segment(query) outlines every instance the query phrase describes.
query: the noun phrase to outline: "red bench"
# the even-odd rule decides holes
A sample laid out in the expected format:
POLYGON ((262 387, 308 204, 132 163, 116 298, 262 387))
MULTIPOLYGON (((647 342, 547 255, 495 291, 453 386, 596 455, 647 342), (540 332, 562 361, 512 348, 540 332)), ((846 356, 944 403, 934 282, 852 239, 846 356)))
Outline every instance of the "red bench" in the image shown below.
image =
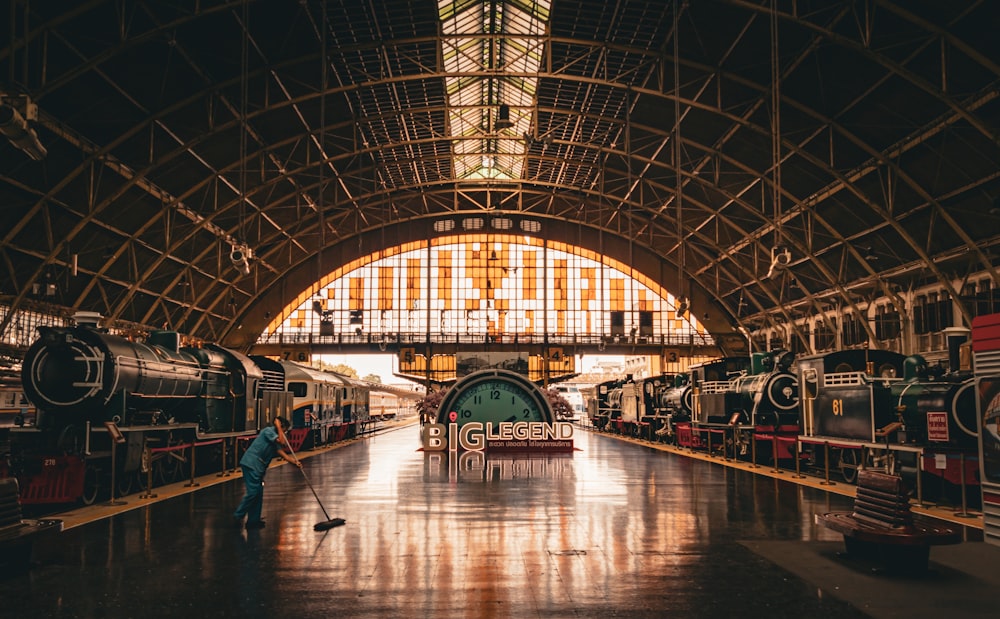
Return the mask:
POLYGON ((921 574, 927 570, 930 546, 959 543, 962 539, 959 531, 932 523, 929 519, 916 518, 911 512, 909 494, 900 477, 872 470, 860 470, 853 512, 832 512, 815 515, 816 523, 843 534, 847 555, 877 561, 889 572, 905 574, 921 574))

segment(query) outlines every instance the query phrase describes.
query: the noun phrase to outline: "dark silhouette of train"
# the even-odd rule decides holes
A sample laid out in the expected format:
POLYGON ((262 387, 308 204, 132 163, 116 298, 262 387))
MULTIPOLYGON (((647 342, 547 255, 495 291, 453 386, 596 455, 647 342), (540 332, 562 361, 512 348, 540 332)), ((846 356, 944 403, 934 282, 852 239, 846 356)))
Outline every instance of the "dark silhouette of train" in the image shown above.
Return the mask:
POLYGON ((176 331, 154 331, 143 341, 136 341, 99 327, 99 315, 80 312, 73 327, 39 327, 39 337, 26 352, 20 372, 25 397, 37 410, 34 423, 22 423, 9 429, 8 475, 19 477, 23 503, 93 503, 100 494, 127 494, 137 485, 177 481, 192 473, 196 463, 235 468, 239 449, 278 415, 291 419, 294 427, 289 435, 295 450, 358 436, 370 421, 368 384, 330 372, 320 372, 289 362, 250 356, 213 344, 186 347, 176 331))
POLYGON ((908 356, 881 350, 846 350, 799 359, 801 430, 800 443, 810 447, 815 459, 840 471, 845 480, 854 481, 859 464, 888 465, 917 479, 919 471, 953 485, 978 484, 979 469, 976 390, 972 371, 959 369, 956 361, 947 369, 940 365, 931 366, 920 356, 908 356))
POLYGON ((882 467, 908 477, 918 489, 922 481, 936 480, 929 490, 955 498, 962 489, 979 483, 976 393, 972 371, 959 369, 959 351, 957 346, 949 355, 949 367, 928 364, 923 357, 881 350, 855 349, 798 357, 786 351, 759 352, 746 357, 728 357, 690 366, 687 373, 607 382, 596 386, 588 403, 591 425, 599 430, 668 443, 692 450, 709 450, 732 458, 801 467, 828 475, 832 471, 852 483, 860 466, 882 467))

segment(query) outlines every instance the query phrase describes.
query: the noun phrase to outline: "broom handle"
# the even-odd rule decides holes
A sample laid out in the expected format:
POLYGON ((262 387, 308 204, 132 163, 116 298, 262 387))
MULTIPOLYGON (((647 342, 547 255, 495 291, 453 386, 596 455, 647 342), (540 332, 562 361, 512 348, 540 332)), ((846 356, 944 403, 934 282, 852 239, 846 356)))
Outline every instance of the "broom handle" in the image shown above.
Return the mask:
MULTIPOLYGON (((307 476, 302 468, 301 465, 297 467, 302 473, 307 485, 313 494, 327 519, 328 522, 331 519, 307 476)), ((297 462, 298 458, 291 446, 286 435, 283 431, 280 431, 281 437, 284 441, 285 445, 297 462)))
POLYGON ((299 462, 298 456, 291 447, 288 439, 286 434, 283 429, 280 423, 276 423, 275 426, 280 438, 296 462, 299 462))

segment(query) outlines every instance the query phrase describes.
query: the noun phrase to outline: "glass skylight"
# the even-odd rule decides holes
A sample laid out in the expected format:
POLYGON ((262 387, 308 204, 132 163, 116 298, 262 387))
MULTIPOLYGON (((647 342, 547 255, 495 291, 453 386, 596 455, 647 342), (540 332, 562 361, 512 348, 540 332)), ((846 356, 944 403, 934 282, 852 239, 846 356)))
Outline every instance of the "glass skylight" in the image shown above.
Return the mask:
POLYGON ((531 135, 532 115, 545 33, 551 2, 547 0, 439 0, 439 13, 442 24, 442 56, 445 70, 450 134, 453 139, 454 168, 456 179, 518 180, 521 176, 526 149, 525 136, 531 135), (499 122, 501 104, 510 112, 505 123, 499 122))

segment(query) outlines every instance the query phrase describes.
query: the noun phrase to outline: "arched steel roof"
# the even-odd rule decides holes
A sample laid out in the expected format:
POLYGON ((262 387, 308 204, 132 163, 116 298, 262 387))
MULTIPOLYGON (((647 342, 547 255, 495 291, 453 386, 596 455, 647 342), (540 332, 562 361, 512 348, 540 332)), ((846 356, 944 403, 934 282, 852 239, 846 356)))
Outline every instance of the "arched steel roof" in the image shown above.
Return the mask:
POLYGON ((339 0, 203 1, 199 3, 91 1, 75 4, 10 0, 4 8, 13 19, 0 35, 0 97, 35 133, 44 155, 0 139, 0 300, 12 308, 45 307, 99 311, 113 319, 180 328, 206 339, 246 345, 264 320, 265 305, 293 297, 316 270, 394 239, 432 233, 433 220, 486 210, 543 219, 547 234, 612 252, 631 246, 650 259, 648 269, 696 300, 719 332, 786 322, 836 306, 851 307, 936 281, 954 296, 966 320, 972 315, 956 284, 972 273, 986 273, 1000 289, 997 246, 1000 241, 1000 39, 994 35, 1000 7, 985 0, 944 2, 763 0, 561 2, 480 0, 355 2, 339 0), (230 251, 244 244, 253 254, 248 275, 231 267, 230 251), (514 109, 507 127, 494 122, 504 96, 514 109), (776 248, 787 248, 787 266, 768 276, 776 248), (470 153, 490 167, 468 175, 470 153), (479 31, 455 35, 462 23, 479 31))

